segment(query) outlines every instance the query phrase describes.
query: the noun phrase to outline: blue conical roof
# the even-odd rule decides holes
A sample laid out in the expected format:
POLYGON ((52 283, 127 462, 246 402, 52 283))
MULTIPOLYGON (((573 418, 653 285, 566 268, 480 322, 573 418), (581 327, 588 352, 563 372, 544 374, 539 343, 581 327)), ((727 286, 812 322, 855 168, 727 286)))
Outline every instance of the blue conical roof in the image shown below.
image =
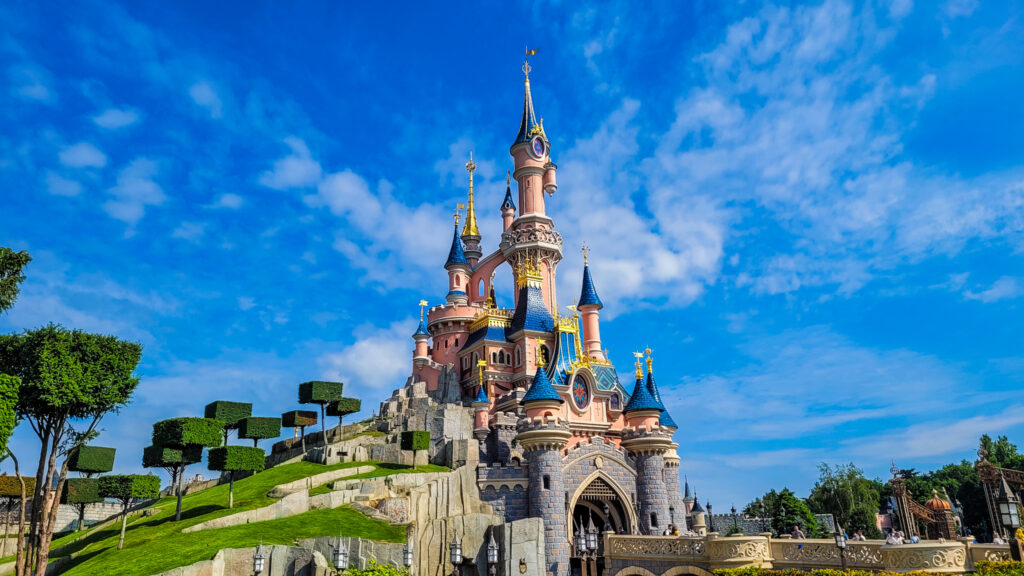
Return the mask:
POLYGON ((417 329, 413 336, 428 335, 430 334, 426 329, 423 319, 421 318, 417 329))
POLYGON ((580 308, 584 306, 595 306, 599 309, 603 308, 603 304, 598 296, 589 271, 589 266, 585 264, 583 274, 583 280, 580 298, 577 307, 580 308))
POLYGON ((662 413, 659 419, 659 425, 668 427, 678 428, 678 426, 666 410, 662 401, 653 376, 653 370, 649 368, 647 375, 646 386, 651 395, 662 411, 662 413))
POLYGON ((704 513, 705 511, 704 509, 696 498, 696 495, 695 497, 695 502, 692 508, 691 509, 691 513, 704 513))
POLYGON ((464 254, 462 244, 456 226, 453 236, 452 244, 445 267, 456 265, 469 265, 464 254))
POLYGON ((656 399, 651 394, 642 377, 637 377, 634 389, 631 397, 624 409, 624 413, 642 410, 653 410, 664 411, 664 409, 656 399))
POLYGON ((503 211, 507 209, 510 209, 514 211, 516 207, 513 201, 510 185, 508 185, 506 189, 506 193, 503 201, 500 208, 503 211))
POLYGON ((474 401, 475 402, 480 402, 489 403, 489 399, 486 393, 485 386, 482 385, 478 387, 478 392, 474 401))
POLYGON ((531 386, 527 393, 519 404, 525 405, 532 402, 539 401, 547 401, 554 400, 564 404, 564 401, 552 386, 544 367, 538 367, 531 386))
POLYGON ((524 107, 521 125, 514 144, 516 144, 529 141, 531 137, 540 127, 535 114, 532 99, 530 88, 529 78, 527 77, 525 81, 524 102, 524 107))

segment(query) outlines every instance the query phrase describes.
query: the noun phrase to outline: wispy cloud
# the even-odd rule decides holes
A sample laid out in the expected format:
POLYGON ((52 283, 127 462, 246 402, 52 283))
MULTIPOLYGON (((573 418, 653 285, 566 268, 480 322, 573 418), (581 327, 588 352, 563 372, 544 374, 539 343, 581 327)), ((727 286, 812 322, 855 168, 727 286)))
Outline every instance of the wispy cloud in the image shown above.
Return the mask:
POLYGON ((1003 276, 994 282, 991 286, 986 289, 976 292, 968 290, 964 292, 965 298, 972 300, 978 300, 985 303, 989 303, 1007 299, 1012 299, 1024 295, 1024 284, 1019 278, 1007 276, 1003 276))
POLYGON ((138 112, 132 109, 125 109, 109 108, 92 118, 93 122, 100 127, 110 130, 114 130, 126 127, 134 124, 139 121, 139 116, 138 112))
POLYGON ((138 158, 122 169, 117 179, 117 184, 108 191, 114 197, 103 204, 103 208, 111 217, 125 222, 130 225, 136 224, 144 215, 147 207, 160 205, 167 199, 161 187, 153 180, 158 172, 158 167, 155 161, 144 158, 138 158))
POLYGON ((62 164, 68 167, 77 168, 89 167, 96 168, 101 168, 106 165, 107 159, 104 153, 90 143, 86 142, 81 142, 62 149, 59 153, 59 158, 62 164))
POLYGON ((45 181, 48 190, 50 194, 61 196, 71 197, 79 195, 82 190, 82 185, 77 181, 64 178, 54 172, 51 171, 47 173, 45 181))
POLYGON ((206 109, 211 118, 219 118, 222 116, 223 106, 220 96, 214 86, 210 82, 202 81, 194 84, 189 88, 189 93, 194 103, 206 109))
POLYGON ((284 143, 288 146, 291 151, 289 155, 274 162, 272 169, 262 174, 258 179, 261 185, 280 190, 313 186, 319 181, 322 171, 320 164, 312 158, 310 151, 304 141, 293 136, 284 139, 284 143))

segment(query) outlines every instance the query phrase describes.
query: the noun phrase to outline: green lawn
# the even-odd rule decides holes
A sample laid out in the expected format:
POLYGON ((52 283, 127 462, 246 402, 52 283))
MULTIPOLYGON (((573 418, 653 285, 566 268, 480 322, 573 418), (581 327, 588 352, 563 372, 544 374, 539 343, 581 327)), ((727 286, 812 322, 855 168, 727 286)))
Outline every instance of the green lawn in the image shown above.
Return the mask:
POLYGON ((349 508, 318 510, 283 519, 186 534, 180 532, 183 528, 212 519, 268 505, 275 500, 266 495, 274 486, 326 471, 365 465, 376 466, 374 471, 352 477, 361 478, 401 473, 447 470, 442 467, 419 467, 415 470, 372 462, 348 463, 329 466, 306 462, 275 467, 234 483, 234 509, 227 509, 228 486, 221 485, 183 497, 182 521, 174 522, 175 498, 164 498, 154 505, 160 512, 150 517, 135 516, 129 519, 124 550, 116 550, 120 522, 66 536, 54 541, 51 558, 74 555, 72 565, 61 574, 146 576, 210 558, 221 548, 254 546, 261 536, 266 544, 291 544, 298 538, 334 535, 344 526, 346 534, 377 540, 402 541, 405 529, 370 519, 349 508))

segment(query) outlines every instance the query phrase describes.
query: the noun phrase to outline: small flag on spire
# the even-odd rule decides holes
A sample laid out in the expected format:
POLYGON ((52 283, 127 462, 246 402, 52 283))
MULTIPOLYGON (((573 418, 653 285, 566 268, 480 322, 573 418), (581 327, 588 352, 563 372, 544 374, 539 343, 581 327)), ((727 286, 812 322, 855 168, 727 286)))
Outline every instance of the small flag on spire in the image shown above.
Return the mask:
POLYGON ((526 54, 526 56, 530 56, 538 54, 537 53, 537 49, 535 49, 531 50, 527 49, 526 54))

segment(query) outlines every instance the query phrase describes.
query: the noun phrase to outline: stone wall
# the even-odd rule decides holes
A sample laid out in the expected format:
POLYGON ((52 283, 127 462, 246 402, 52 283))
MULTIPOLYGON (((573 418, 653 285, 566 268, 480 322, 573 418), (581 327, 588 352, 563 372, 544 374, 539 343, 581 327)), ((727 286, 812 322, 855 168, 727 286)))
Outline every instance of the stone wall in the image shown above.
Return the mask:
POLYGON ((481 499, 493 507, 494 512, 509 522, 522 519, 527 517, 529 505, 527 495, 529 487, 528 466, 524 465, 505 466, 500 463, 494 463, 489 466, 481 464, 477 468, 477 483, 481 490, 481 499))
MULTIPOLYGON (((308 548, 277 545, 271 546, 264 546, 266 561, 264 572, 260 576, 329 576, 334 573, 325 557, 319 552, 308 548)), ((188 566, 173 569, 155 576, 251 576, 256 547, 236 549, 231 548, 219 550, 211 560, 204 560, 188 566)))
POLYGON ((631 520, 635 520, 630 502, 636 502, 636 471, 633 459, 623 450, 610 441, 602 437, 595 437, 586 442, 581 442, 568 451, 563 460, 565 484, 569 499, 595 476, 601 476, 623 492, 623 496, 628 499, 621 504, 631 520))

